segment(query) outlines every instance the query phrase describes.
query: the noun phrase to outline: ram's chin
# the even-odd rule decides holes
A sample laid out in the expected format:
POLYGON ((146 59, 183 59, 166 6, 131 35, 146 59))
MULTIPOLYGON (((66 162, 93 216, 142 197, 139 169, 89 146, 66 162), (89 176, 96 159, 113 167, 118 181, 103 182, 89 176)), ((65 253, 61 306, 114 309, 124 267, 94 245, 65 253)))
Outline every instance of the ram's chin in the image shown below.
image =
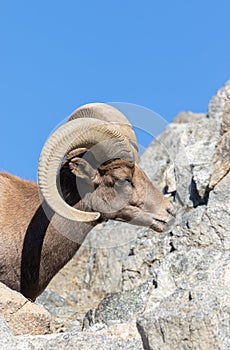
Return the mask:
POLYGON ((150 227, 151 229, 157 232, 162 232, 166 231, 165 227, 166 225, 162 223, 154 222, 150 227))
POLYGON ((157 232, 166 232, 171 230, 173 225, 175 221, 175 219, 171 219, 170 221, 166 222, 159 221, 157 220, 153 220, 153 221, 150 227, 151 229, 157 232))

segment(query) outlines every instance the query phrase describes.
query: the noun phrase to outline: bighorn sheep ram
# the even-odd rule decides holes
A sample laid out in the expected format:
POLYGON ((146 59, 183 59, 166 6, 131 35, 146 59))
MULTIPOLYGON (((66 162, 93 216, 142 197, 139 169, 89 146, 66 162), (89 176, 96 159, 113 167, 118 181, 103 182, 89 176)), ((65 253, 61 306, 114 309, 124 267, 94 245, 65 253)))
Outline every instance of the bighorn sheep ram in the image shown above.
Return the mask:
POLYGON ((170 203, 153 185, 136 163, 138 156, 138 150, 136 137, 131 125, 122 113, 113 107, 105 104, 96 103, 86 105, 77 109, 71 116, 68 121, 54 132, 46 143, 40 156, 38 175, 38 184, 20 179, 7 173, 0 173, 0 235, 1 239, 0 254, 0 280, 11 288, 20 292, 29 299, 34 300, 46 287, 55 274, 71 259, 78 249, 89 231, 99 223, 111 219, 149 227, 160 232, 166 231, 174 218, 174 211, 170 203))

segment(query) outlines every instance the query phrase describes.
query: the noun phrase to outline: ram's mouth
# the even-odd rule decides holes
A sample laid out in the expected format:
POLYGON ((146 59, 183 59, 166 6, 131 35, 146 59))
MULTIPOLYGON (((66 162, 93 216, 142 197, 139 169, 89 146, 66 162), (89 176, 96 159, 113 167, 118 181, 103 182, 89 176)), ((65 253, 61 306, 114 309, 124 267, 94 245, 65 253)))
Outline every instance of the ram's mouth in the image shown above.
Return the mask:
POLYGON ((150 227, 152 229, 157 232, 166 232, 170 230, 175 222, 175 218, 170 219, 169 221, 165 221, 158 219, 154 218, 150 227))

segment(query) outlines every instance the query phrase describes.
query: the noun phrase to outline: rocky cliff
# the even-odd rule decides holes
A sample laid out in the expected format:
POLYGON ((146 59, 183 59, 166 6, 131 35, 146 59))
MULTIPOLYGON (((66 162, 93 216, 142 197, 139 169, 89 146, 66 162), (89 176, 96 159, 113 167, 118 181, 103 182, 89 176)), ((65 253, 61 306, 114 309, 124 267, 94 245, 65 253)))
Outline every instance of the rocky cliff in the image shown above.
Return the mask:
POLYGON ((176 222, 169 232, 162 234, 147 229, 119 223, 107 223, 97 227, 91 232, 81 249, 68 265, 54 278, 49 287, 37 301, 48 309, 52 315, 51 329, 56 332, 63 331, 63 334, 11 337, 4 322, 1 326, 7 339, 20 349, 39 349, 43 346, 48 349, 79 346, 83 349, 95 348, 112 349, 195 349, 230 349, 230 171, 230 80, 212 99, 209 105, 207 114, 195 114, 191 112, 182 112, 169 124, 164 132, 155 139, 142 156, 141 166, 158 187, 169 197, 177 209, 177 217, 176 222))

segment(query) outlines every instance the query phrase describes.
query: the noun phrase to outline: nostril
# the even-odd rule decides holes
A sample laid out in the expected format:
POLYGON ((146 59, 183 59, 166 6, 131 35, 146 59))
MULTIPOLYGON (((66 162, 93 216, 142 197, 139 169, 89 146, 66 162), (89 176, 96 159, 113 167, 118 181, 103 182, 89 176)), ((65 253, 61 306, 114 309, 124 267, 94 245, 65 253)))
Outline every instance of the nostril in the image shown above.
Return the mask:
POLYGON ((176 217, 176 209, 173 207, 169 207, 168 209, 167 207, 167 212, 173 216, 176 217))

